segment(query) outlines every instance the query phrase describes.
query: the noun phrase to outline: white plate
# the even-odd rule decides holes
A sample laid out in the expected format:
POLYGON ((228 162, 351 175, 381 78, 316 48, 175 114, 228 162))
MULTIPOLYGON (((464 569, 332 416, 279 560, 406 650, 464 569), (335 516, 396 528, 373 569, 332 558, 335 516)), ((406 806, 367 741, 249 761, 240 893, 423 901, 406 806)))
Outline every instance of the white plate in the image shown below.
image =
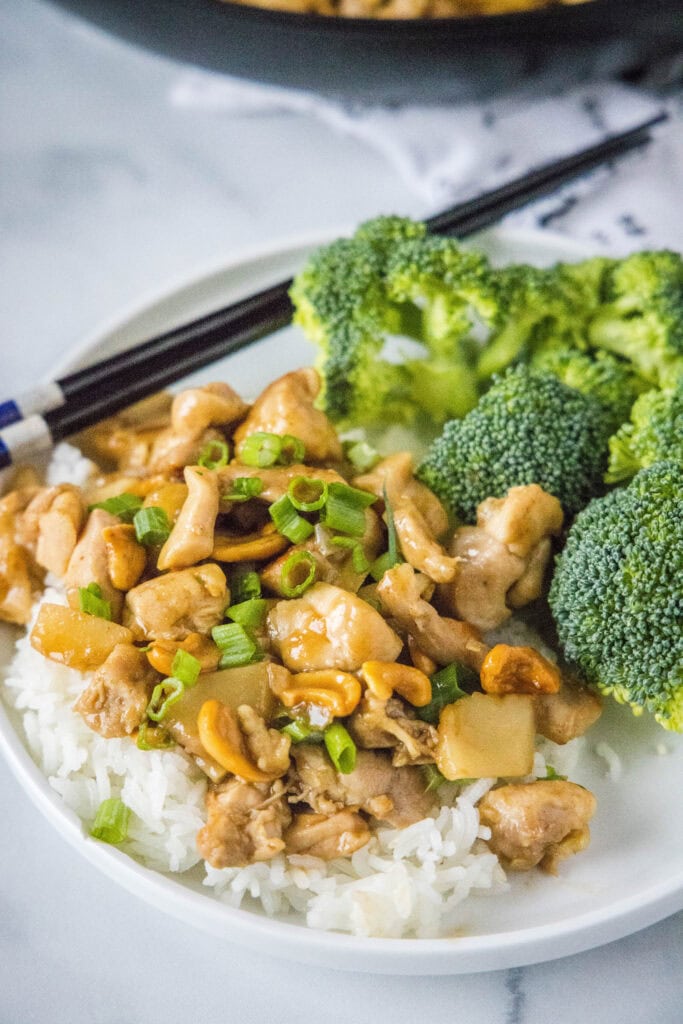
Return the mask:
MULTIPOLYGON (((364 939, 310 930, 303 926, 268 919, 260 914, 226 907, 190 879, 151 872, 117 850, 89 838, 78 819, 64 805, 28 755, 15 714, 0 706, 0 746, 22 786, 49 820, 76 849, 112 879, 155 906, 218 937, 276 955, 324 966, 400 974, 453 974, 518 966, 575 953, 627 935, 683 908, 683 816, 680 812, 680 789, 683 778, 683 737, 670 735, 647 718, 636 719, 625 709, 611 706, 590 738, 591 747, 603 739, 622 757, 623 773, 619 781, 609 779, 604 760, 592 754, 576 780, 588 786, 599 798, 590 849, 562 866, 559 879, 535 873, 513 876, 511 892, 494 898, 471 899, 462 933, 456 938, 433 940, 364 939)), ((203 274, 193 282, 154 298, 80 346, 58 370, 62 373, 84 361, 114 353, 150 335, 278 281, 297 269, 317 240, 307 240, 244 259, 231 266, 203 274)), ((312 350, 296 330, 289 327, 201 373, 203 379, 226 377, 243 394, 256 394, 266 382, 289 369, 309 363, 312 350)), ((513 259, 541 264, 586 256, 584 248, 549 234, 490 232, 479 240, 498 263, 513 259)), ((13 634, 6 626, 0 632, 0 665, 11 658, 13 634)))

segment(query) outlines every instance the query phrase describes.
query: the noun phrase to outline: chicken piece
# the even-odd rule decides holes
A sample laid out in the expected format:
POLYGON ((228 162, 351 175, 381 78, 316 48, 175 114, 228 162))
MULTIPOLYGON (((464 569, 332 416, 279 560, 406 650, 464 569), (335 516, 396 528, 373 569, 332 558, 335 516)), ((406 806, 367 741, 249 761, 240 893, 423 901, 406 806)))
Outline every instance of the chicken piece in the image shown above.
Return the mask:
POLYGON ((424 517, 412 500, 403 499, 393 508, 394 522, 397 536, 402 554, 411 565, 436 583, 449 583, 455 579, 459 568, 459 559, 449 555, 432 534, 424 517))
POLYGON ((540 596, 552 546, 550 536, 557 534, 562 527, 563 515, 559 501, 535 484, 510 488, 504 499, 488 498, 477 508, 477 526, 466 526, 456 530, 450 552, 461 560, 460 571, 452 584, 441 588, 439 596, 445 609, 485 631, 496 628, 509 618, 513 608, 521 607, 540 596))
POLYGON ((448 610, 484 631, 495 628, 511 616, 511 612, 506 603, 507 592, 524 572, 524 560, 510 553, 502 543, 477 527, 462 527, 456 531, 451 548, 452 553, 459 560, 460 570, 456 579, 451 586, 440 591, 440 597, 448 610))
POLYGON ((291 813, 285 799, 285 790, 281 781, 277 780, 271 784, 254 784, 231 778, 214 787, 210 787, 206 795, 207 823, 197 834, 197 847, 201 856, 215 868, 240 867, 251 863, 270 860, 284 850, 283 832, 291 822, 291 813))
POLYGON ((465 622, 440 616, 436 609, 424 598, 425 586, 431 585, 425 577, 416 573, 407 562, 385 572, 377 588, 378 595, 386 612, 409 634, 414 637, 422 651, 440 665, 445 665, 457 660, 478 671, 488 648, 482 641, 476 628, 465 622))
POLYGON ((142 465, 147 475, 161 474, 166 475, 175 473, 183 469, 187 465, 192 465, 196 464, 203 449, 209 444, 213 442, 225 443, 225 437, 220 431, 214 428, 208 428, 198 437, 194 437, 178 434, 171 428, 156 434, 142 465))
POLYGON ((95 582, 101 589, 103 598, 111 604, 112 619, 118 621, 123 603, 123 595, 113 584, 109 571, 109 560, 106 541, 103 532, 106 528, 120 525, 120 519, 103 509, 94 509, 89 515, 86 525, 70 558, 64 578, 69 603, 76 611, 79 607, 79 588, 84 588, 95 582))
POLYGON ((215 563, 209 563, 192 568, 174 571, 139 584, 126 595, 123 618, 137 640, 154 639, 183 640, 191 633, 196 632, 205 634, 223 620, 224 609, 230 601, 225 575, 215 563))
POLYGON ((509 590, 506 596, 506 602, 509 608, 516 609, 525 606, 538 598, 542 593, 546 570, 550 561, 552 549, 552 542, 548 537, 538 543, 527 556, 525 569, 522 575, 509 590))
POLYGON ((260 771, 272 777, 279 777, 286 773, 290 764, 289 754, 291 741, 289 737, 278 730, 267 728, 263 718, 250 705, 241 705, 237 710, 237 718, 251 759, 260 771))
POLYGON ((393 697, 387 700, 381 700, 368 691, 349 720, 349 730, 357 745, 365 749, 382 748, 393 748, 392 761, 394 765, 434 763, 438 738, 437 730, 431 725, 418 719, 413 711, 402 700, 393 697))
POLYGON ((596 810, 596 800, 591 792, 571 782, 543 780, 531 783, 514 783, 489 791, 478 804, 481 823, 491 829, 490 849, 499 856, 504 867, 514 870, 528 870, 538 865, 549 873, 556 874, 559 860, 587 847, 590 835, 588 825, 596 810))
POLYGON ((96 672, 73 706, 73 710, 79 713, 90 728, 106 738, 130 736, 142 723, 153 687, 160 677, 150 666, 143 653, 131 644, 118 644, 96 672))
POLYGON ((106 548, 108 572, 113 586, 122 591, 130 590, 137 584, 146 567, 147 561, 147 549, 137 541, 135 527, 131 524, 121 522, 113 526, 103 528, 102 534, 106 548))
MULTIPOLYGON (((43 511, 39 514, 38 533, 35 551, 36 563, 59 577, 64 575, 77 543, 79 534, 86 515, 84 503, 78 488, 68 485, 48 488, 42 497, 43 511)), ((26 509, 29 516, 37 499, 26 509)))
POLYGON ((560 501, 536 484, 512 487, 503 498, 488 498, 480 504, 477 510, 477 526, 506 546, 513 555, 526 559, 542 539, 560 534, 563 523, 563 513, 560 501))
POLYGON ((448 516, 442 504, 433 492, 413 476, 413 459, 409 452, 398 452, 380 461, 367 473, 355 477, 352 482, 354 486, 375 494, 382 499, 385 494, 393 509, 403 500, 410 501, 422 516, 431 534, 437 539, 447 532, 449 524, 448 516))
POLYGON ((306 855, 326 860, 349 856, 366 844, 372 836, 367 823, 359 814, 347 810, 343 810, 331 815, 311 813, 298 813, 284 836, 287 853, 306 855))
POLYGON ((564 681, 558 693, 539 694, 534 699, 536 732, 557 744, 564 744, 575 738, 584 734, 598 719, 602 712, 602 701, 598 695, 582 687, 564 681))
POLYGON ((27 553, 13 538, 11 530, 0 530, 0 620, 25 626, 30 620, 33 601, 33 585, 27 553))
POLYGON ((218 480, 214 471, 197 466, 185 466, 184 477, 188 493, 177 520, 159 555, 157 564, 158 570, 175 569, 193 565, 209 557, 213 551, 215 524, 219 508, 218 480))
MULTIPOLYGON (((93 427, 84 431, 77 436, 77 445, 85 455, 99 463, 103 461, 112 462, 120 468, 129 467, 139 478, 147 463, 150 448, 157 434, 167 428, 170 422, 171 394, 164 392, 159 392, 130 406, 114 416, 101 421, 93 427)), ((119 493, 130 488, 124 487, 113 493, 119 493)))
POLYGON ((288 373, 268 386, 255 402, 246 418, 234 433, 234 441, 238 460, 244 440, 253 433, 264 432, 280 435, 289 434, 301 440, 304 444, 307 458, 314 462, 341 461, 342 449, 336 431, 325 414, 313 405, 320 389, 320 379, 316 370, 309 367, 288 373))
POLYGON ((308 804, 314 812, 329 815, 345 808, 362 811, 397 828, 402 828, 428 816, 434 806, 433 796, 425 790, 424 781, 419 768, 411 766, 393 767, 388 755, 374 751, 358 750, 355 770, 349 774, 338 773, 322 750, 309 744, 292 747, 292 756, 295 763, 290 772, 288 784, 289 801, 293 803, 302 802, 308 804))
POLYGON ((210 427, 229 426, 244 417, 249 407, 227 383, 213 382, 197 388, 186 389, 174 398, 171 409, 171 421, 172 429, 177 436, 196 441, 210 427))
POLYGON ((402 647, 402 641, 374 608, 357 596, 330 584, 318 583, 308 589, 301 598, 278 602, 268 614, 267 625, 270 640, 288 669, 298 672, 334 668, 349 672, 357 671, 366 660, 395 661, 402 647))

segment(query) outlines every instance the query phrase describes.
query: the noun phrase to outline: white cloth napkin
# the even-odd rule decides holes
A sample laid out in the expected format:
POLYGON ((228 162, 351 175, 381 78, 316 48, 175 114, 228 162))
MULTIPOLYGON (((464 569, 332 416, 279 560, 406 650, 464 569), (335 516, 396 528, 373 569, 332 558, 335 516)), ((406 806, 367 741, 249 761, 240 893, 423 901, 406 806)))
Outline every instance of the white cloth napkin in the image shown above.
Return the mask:
MULTIPOLYGON (((589 85, 535 99, 511 96, 477 103, 433 105, 368 105, 340 102, 303 91, 289 90, 195 70, 182 73, 172 86, 171 104, 186 110, 203 110, 232 116, 301 115, 316 118, 381 153, 423 205, 425 215, 493 187, 534 167, 595 143, 608 134, 630 127, 662 110, 662 100, 642 90, 611 82, 589 85)), ((683 131, 677 132, 677 158, 658 183, 659 193, 651 214, 653 234, 662 234, 662 244, 670 244, 672 210, 678 208, 683 182, 683 131)), ((543 226, 570 212, 579 198, 600 190, 606 170, 552 198, 516 215, 518 222, 543 226)), ((614 197, 604 211, 593 209, 592 236, 613 245, 649 230, 638 210, 625 209, 616 215, 614 197)), ((679 237, 683 237, 683 223, 678 214, 679 237)))

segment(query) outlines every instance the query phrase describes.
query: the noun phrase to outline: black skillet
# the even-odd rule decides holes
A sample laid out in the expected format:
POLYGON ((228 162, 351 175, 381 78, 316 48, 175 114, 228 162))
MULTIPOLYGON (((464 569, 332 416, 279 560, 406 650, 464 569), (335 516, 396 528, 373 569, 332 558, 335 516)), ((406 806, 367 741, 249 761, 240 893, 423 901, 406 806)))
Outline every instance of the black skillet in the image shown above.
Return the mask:
POLYGON ((405 100, 468 99, 495 95, 514 87, 544 91, 597 76, 632 70, 683 47, 683 0, 594 0, 569 6, 557 5, 533 11, 486 17, 408 21, 330 18, 268 11, 215 0, 56 0, 61 6, 79 14, 124 39, 179 60, 250 79, 360 99, 405 100))

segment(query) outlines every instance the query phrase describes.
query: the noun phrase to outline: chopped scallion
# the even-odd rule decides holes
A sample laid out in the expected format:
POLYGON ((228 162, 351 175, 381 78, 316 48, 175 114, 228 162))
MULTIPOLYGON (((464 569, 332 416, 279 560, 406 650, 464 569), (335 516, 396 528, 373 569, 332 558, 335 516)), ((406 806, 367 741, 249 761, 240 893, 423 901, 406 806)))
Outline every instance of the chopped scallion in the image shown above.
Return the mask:
POLYGON ((299 514, 286 493, 269 507, 269 513, 279 533, 296 544, 301 543, 309 537, 314 531, 314 526, 299 514))
POLYGON ((324 730, 324 742, 329 755, 337 771, 343 774, 350 774, 355 769, 357 751, 354 741, 344 726, 338 722, 334 722, 324 730))
POLYGON ((322 512, 321 519, 329 529, 354 536, 362 536, 366 531, 365 509, 377 500, 375 495, 349 486, 345 484, 335 482, 328 485, 328 494, 327 501, 322 512))
POLYGON ((139 727, 136 744, 139 749, 148 751, 155 749, 166 749, 174 746, 175 742, 168 732, 164 729, 160 727, 150 727, 149 720, 144 720, 139 727))
POLYGON ((81 612, 111 621, 112 617, 111 603, 102 597, 102 589, 98 584, 93 582, 86 587, 80 587, 78 590, 79 606, 81 612))
POLYGON ((565 775, 559 774, 555 768, 551 764, 546 764, 546 773, 545 777, 540 777, 538 781, 566 781, 568 777, 565 775))
POLYGON ((328 495, 328 486, 323 480, 301 476, 296 476, 290 482, 288 488, 288 496, 292 504, 297 511, 311 512, 321 510, 326 503, 328 495))
POLYGON ((221 657, 219 663, 219 668, 238 667, 259 659, 259 651, 258 646, 241 624, 234 622, 212 627, 212 637, 221 652, 221 657))
POLYGON ((432 698, 429 704, 417 709, 418 717, 427 722, 434 725, 438 724, 441 710, 446 706, 467 695, 465 690, 461 688, 460 684, 470 673, 464 666, 453 663, 436 672, 431 678, 432 692, 432 698))
POLYGON ((425 782, 425 792, 430 792, 438 788, 447 781, 435 764, 423 764, 422 771, 425 782))
POLYGON ((171 673, 173 678, 179 680, 186 687, 190 687, 194 686, 201 672, 201 663, 196 657, 179 647, 174 656, 171 668, 171 673))
POLYGON ((163 720, 169 708, 179 700, 186 688, 180 679, 168 678, 156 684, 146 710, 147 718, 155 722, 159 722, 163 720))
POLYGON ((290 465, 303 462, 306 453, 304 444, 302 440, 290 434, 286 434, 282 436, 282 447, 280 457, 280 462, 284 465, 290 465))
POLYGON ((222 496, 222 500, 234 502, 245 502, 259 495, 262 491, 264 486, 263 481, 260 477, 236 477, 233 482, 231 491, 222 496))
POLYGON ((380 454, 365 441, 350 441, 344 443, 344 449, 346 457, 359 472, 364 472, 370 469, 380 460, 380 454))
POLYGON ((171 530, 171 525, 164 509, 158 506, 143 507, 134 515, 133 522, 135 528, 137 540, 144 545, 161 545, 167 540, 171 530))
POLYGON ((385 512, 388 536, 388 549, 373 562, 370 568, 371 575, 377 582, 381 580, 385 572, 393 568, 401 562, 392 506, 387 496, 385 487, 383 497, 385 505, 385 512))
POLYGON ((318 743, 323 741, 323 734, 320 730, 314 729, 306 722, 302 719, 293 719, 279 730, 290 737, 292 743, 297 744, 303 742, 311 742, 318 743))
POLYGON ((110 798, 102 801, 98 809, 90 833, 94 838, 110 844, 119 844, 127 838, 130 815, 130 808, 119 798, 110 798))
POLYGON ((347 549, 351 551, 353 568, 356 573, 367 573, 370 567, 362 545, 359 540, 351 537, 341 536, 331 537, 331 543, 336 546, 347 549))
POLYGON ((287 558, 282 567, 280 577, 280 588, 284 596, 290 598, 297 597, 304 593, 315 580, 317 571, 317 564, 313 555, 309 552, 301 550, 293 553, 287 558))
POLYGON ((142 498, 128 492, 124 492, 119 495, 111 497, 100 502, 92 504, 88 507, 88 511, 95 509, 102 509, 118 517, 123 521, 128 523, 132 522, 135 513, 142 507, 143 503, 142 498))
POLYGON ((229 457, 229 449, 226 442, 215 439, 208 442, 202 450, 198 458, 198 465, 209 470, 216 470, 227 465, 229 457))
POLYGON ((269 602, 265 599, 261 598, 252 598, 245 601, 231 605, 227 608, 225 613, 228 618, 237 623, 245 627, 258 629, 263 626, 268 609, 269 602))
POLYGON ((260 579, 256 571, 242 567, 236 567, 230 576, 230 592, 233 604, 239 604, 251 599, 261 597, 261 586, 260 579))
POLYGON ((256 432, 247 436, 240 448, 239 459, 242 464, 262 468, 274 465, 279 461, 282 450, 282 440, 280 436, 272 433, 262 432, 256 432))

